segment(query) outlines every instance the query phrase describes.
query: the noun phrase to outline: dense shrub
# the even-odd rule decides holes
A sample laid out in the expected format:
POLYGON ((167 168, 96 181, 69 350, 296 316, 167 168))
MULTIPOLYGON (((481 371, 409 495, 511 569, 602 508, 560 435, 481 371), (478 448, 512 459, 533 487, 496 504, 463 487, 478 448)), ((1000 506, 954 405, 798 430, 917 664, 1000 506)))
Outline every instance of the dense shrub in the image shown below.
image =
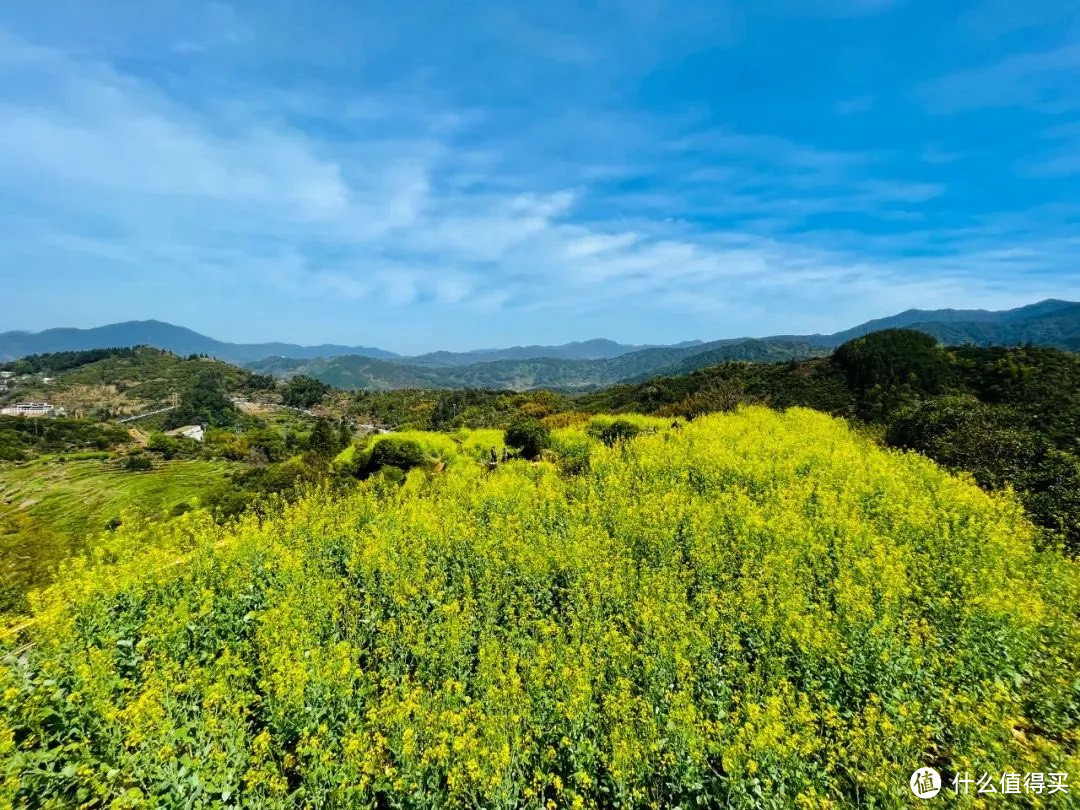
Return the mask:
POLYGON ((592 444, 585 436, 576 435, 568 437, 560 437, 552 443, 556 452, 557 466, 564 475, 581 475, 589 470, 592 444))
POLYGON ((368 454, 362 460, 360 469, 361 477, 373 474, 384 467, 393 467, 404 472, 422 465, 427 461, 427 457, 423 449, 417 441, 410 439, 403 439, 391 437, 381 439, 375 443, 368 454))
POLYGON ((296 375, 288 380, 282 388, 282 400, 284 404, 292 407, 306 410, 321 402, 327 393, 331 390, 330 386, 316 379, 303 375, 296 375))
POLYGON ((271 428, 258 428, 245 434, 244 438, 249 454, 256 454, 260 460, 272 463, 281 461, 288 457, 289 449, 285 437, 278 431, 271 428))
POLYGON ((633 438, 642 431, 639 426, 625 419, 617 419, 609 422, 598 422, 590 423, 586 430, 587 433, 610 447, 633 438))
POLYGON ((150 459, 143 455, 129 455, 125 461, 124 468, 130 471, 147 471, 152 469, 153 465, 150 459))
POLYGON ((504 441, 507 446, 516 450, 524 459, 538 459, 542 450, 550 446, 550 431, 544 423, 534 418, 518 418, 513 421, 504 433, 504 441))
POLYGON ((1023 426, 1021 418, 1009 408, 985 404, 970 396, 958 395, 928 399, 899 410, 891 419, 886 431, 885 440, 890 446, 916 450, 952 468, 970 472, 981 486, 995 488, 1017 482, 1032 470, 1038 458, 1045 454, 1045 445, 1036 432, 1023 426))
POLYGON ((254 505, 273 497, 288 501, 295 500, 307 489, 325 480, 329 471, 325 460, 310 453, 278 463, 248 469, 233 475, 206 495, 204 503, 218 519, 235 517, 254 505))

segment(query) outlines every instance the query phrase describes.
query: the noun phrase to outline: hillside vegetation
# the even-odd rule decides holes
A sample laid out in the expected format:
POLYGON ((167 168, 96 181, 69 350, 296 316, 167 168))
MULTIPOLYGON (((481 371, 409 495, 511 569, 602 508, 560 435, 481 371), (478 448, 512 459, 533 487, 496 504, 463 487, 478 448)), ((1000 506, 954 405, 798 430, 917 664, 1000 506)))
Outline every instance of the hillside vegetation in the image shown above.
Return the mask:
POLYGON ((49 805, 319 807, 729 806, 744 807, 909 806, 908 777, 918 763, 942 770, 1077 772, 1080 579, 1076 563, 1034 547, 1034 531, 1013 499, 986 493, 915 455, 883 451, 839 422, 809 411, 749 409, 673 427, 636 417, 639 435, 605 445, 582 426, 555 430, 547 462, 510 461, 490 470, 461 455, 440 470, 415 468, 402 488, 379 474, 342 499, 315 492, 289 508, 224 529, 192 514, 166 528, 118 529, 109 567, 74 566, 38 603, 35 624, 11 645, 33 644, 4 662, 0 683, 0 801, 14 807, 49 805))
POLYGON ((380 391, 408 388, 429 389, 496 389, 522 391, 534 389, 587 390, 622 381, 664 373, 678 373, 731 360, 758 362, 801 359, 827 353, 827 347, 785 340, 754 340, 746 339, 697 344, 691 346, 649 348, 601 359, 570 359, 546 357, 490 360, 465 364, 407 359, 388 361, 359 356, 347 356, 309 360, 271 358, 248 365, 260 373, 282 376, 304 374, 339 388, 380 391))
POLYGON ((654 379, 640 384, 616 386, 576 398, 573 406, 584 411, 607 413, 634 412, 690 417, 752 403, 779 408, 802 406, 861 421, 891 446, 916 450, 957 471, 969 472, 986 489, 1014 487, 1034 520, 1047 530, 1047 541, 1061 543, 1072 553, 1080 555, 1080 355, 1039 347, 942 347, 932 338, 915 330, 891 329, 852 339, 827 358, 784 364, 724 364, 687 375, 654 379))
POLYGON ((152 472, 135 472, 125 469, 122 462, 103 453, 85 453, 62 459, 48 458, 0 470, 0 614, 25 610, 25 592, 51 582, 61 562, 91 546, 109 527, 142 514, 162 520, 198 505, 199 501, 224 481, 228 466, 220 461, 180 460, 156 464, 152 472))
POLYGON ((181 396, 192 391, 202 382, 210 380, 223 396, 273 388, 274 381, 228 363, 197 355, 181 357, 170 352, 145 346, 89 351, 76 351, 26 357, 1 367, 27 377, 17 380, 16 389, 7 395, 8 399, 47 401, 72 413, 77 411, 101 418, 133 414, 150 408, 168 405, 173 395, 181 396))
POLYGON ((571 359, 564 347, 549 347, 553 356, 536 356, 546 347, 521 347, 517 350, 463 353, 438 352, 413 358, 374 359, 358 355, 303 359, 272 357, 249 365, 258 372, 280 376, 306 374, 338 388, 379 391, 409 388, 426 389, 506 389, 518 391, 541 389, 580 392, 617 384, 639 382, 658 376, 677 376, 719 364, 736 361, 767 363, 802 360, 826 355, 843 344, 875 332, 901 328, 921 332, 945 344, 1000 347, 1026 344, 1070 350, 1080 349, 1080 304, 1061 301, 1049 301, 1004 312, 942 310, 931 312, 913 310, 830 335, 784 336, 761 339, 731 339, 664 347, 643 348, 594 359, 571 359))

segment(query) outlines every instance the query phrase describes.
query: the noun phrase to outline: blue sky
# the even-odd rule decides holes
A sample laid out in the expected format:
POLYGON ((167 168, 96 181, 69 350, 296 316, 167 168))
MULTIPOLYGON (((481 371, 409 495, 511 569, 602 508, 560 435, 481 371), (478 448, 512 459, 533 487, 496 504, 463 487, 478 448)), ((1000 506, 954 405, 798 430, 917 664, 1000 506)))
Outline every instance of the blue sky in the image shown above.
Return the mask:
POLYGON ((352 342, 408 352, 606 337, 636 343, 827 331, 912 307, 1010 307, 1049 297, 1080 299, 1080 5, 1059 0, 789 0, 662 2, 262 2, 12 0, 0 11, 0 332, 158 317, 230 341, 352 342))

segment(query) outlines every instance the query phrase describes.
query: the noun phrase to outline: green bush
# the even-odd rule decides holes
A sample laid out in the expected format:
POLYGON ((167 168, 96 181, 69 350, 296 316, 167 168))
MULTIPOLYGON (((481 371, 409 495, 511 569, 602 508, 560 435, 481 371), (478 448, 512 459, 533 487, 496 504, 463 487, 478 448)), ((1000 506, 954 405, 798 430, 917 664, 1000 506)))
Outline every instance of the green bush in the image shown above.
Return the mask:
POLYGON ((885 442, 893 447, 916 450, 949 467, 969 471, 981 487, 1000 488, 1011 482, 1015 482, 1029 471, 1045 446, 1036 432, 1021 425, 1018 415, 1007 407, 984 404, 969 395, 953 395, 933 398, 902 408, 890 421, 885 434, 885 442))
POLYGON ((146 446, 147 451, 159 453, 164 459, 169 460, 175 457, 180 450, 181 445, 179 440, 174 437, 167 436, 159 431, 150 436, 146 446))
POLYGON ((515 419, 507 429, 504 435, 505 444, 514 449, 524 458, 532 460, 539 458, 542 450, 550 446, 551 439, 548 427, 538 420, 531 418, 515 419))
POLYGON ((557 457, 557 466, 564 475, 582 475, 588 472, 590 467, 591 449, 591 444, 588 439, 575 436, 554 441, 554 447, 557 457))
POLYGON ((278 431, 268 428, 258 428, 247 433, 244 438, 248 447, 249 454, 254 453, 271 463, 279 462, 285 459, 288 455, 285 439, 278 431))
POLYGON ((126 470, 133 471, 148 471, 152 469, 153 465, 150 459, 142 455, 132 455, 127 458, 124 466, 126 470))
POLYGON ((617 419, 608 423, 591 423, 587 428, 587 433, 610 447, 633 438, 641 432, 641 427, 625 419, 617 419))
POLYGON ((427 461, 427 457, 419 443, 411 439, 384 438, 374 444, 360 468, 361 477, 367 477, 386 467, 392 467, 404 472, 422 465, 427 461))
POLYGON ((329 385, 310 377, 303 375, 297 375, 288 380, 283 387, 282 400, 285 405, 304 410, 308 409, 319 403, 331 389, 329 385))

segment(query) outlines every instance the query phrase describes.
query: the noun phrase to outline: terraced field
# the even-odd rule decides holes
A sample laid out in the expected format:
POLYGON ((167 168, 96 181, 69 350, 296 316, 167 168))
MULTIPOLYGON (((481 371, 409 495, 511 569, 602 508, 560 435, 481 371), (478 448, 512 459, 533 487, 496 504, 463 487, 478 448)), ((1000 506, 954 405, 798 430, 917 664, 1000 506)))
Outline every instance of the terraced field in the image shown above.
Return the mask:
POLYGON ((0 570, 0 614, 22 609, 26 589, 48 584, 59 561, 88 547, 90 539, 107 529, 110 521, 131 519, 138 514, 160 517, 184 510, 224 478, 230 464, 195 460, 160 462, 150 472, 133 472, 123 469, 121 462, 106 455, 89 453, 61 459, 49 456, 26 464, 0 466, 0 570))

